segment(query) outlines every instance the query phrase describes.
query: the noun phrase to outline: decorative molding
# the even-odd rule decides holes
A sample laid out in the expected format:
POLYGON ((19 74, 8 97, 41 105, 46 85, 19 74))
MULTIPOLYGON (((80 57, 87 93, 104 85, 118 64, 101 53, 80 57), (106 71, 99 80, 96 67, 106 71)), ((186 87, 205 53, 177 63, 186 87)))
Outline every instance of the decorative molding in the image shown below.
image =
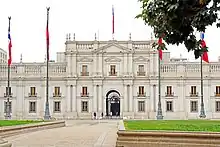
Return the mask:
POLYGON ((83 57, 77 60, 79 62, 93 62, 93 59, 85 57, 83 57))
POLYGON ((105 59, 106 62, 121 62, 121 59, 113 56, 110 57, 105 59))
POLYGON ((141 56, 139 57, 138 57, 132 60, 135 62, 146 62, 150 60, 142 56, 141 56))
MULTIPOLYGON (((133 52, 133 50, 129 48, 122 46, 113 42, 113 43, 108 44, 99 48, 93 51, 96 53, 107 49, 113 46, 114 47, 122 50, 127 53, 129 52, 133 52)), ((117 51, 120 52, 120 51, 121 50, 117 51)))

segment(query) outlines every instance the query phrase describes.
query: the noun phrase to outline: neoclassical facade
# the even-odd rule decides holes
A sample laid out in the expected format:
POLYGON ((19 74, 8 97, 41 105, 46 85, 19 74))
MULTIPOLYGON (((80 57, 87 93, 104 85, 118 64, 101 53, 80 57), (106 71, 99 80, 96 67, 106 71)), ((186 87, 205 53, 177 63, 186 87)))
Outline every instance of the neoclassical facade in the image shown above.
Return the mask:
MULTIPOLYGON (((104 115, 119 115, 122 117, 156 119, 158 96, 158 52, 150 47, 154 40, 144 41, 133 41, 130 39, 123 41, 112 40, 106 41, 99 41, 95 39, 92 41, 76 41, 74 36, 72 40, 69 35, 65 43, 66 47, 64 52, 58 52, 56 62, 49 62, 49 95, 50 113, 52 117, 62 119, 68 119, 86 118, 90 119, 93 113, 96 112, 98 116, 103 112, 104 115)), ((164 119, 194 119, 199 117, 200 107, 200 63, 194 62, 190 62, 182 58, 178 58, 174 59, 170 58, 170 54, 167 52, 163 54, 163 59, 161 65, 161 95, 162 107, 164 119)), ((13 63, 11 67, 11 79, 9 92, 10 98, 10 107, 12 118, 17 119, 38 119, 43 118, 45 109, 46 91, 46 63, 23 63, 21 59, 21 63, 13 63)), ((204 101, 207 118, 220 119, 220 62, 213 62, 208 64, 203 63, 204 85, 204 101)), ((6 95, 7 77, 7 64, 4 60, 0 65, 0 118, 4 118, 6 107, 7 93, 6 95)))

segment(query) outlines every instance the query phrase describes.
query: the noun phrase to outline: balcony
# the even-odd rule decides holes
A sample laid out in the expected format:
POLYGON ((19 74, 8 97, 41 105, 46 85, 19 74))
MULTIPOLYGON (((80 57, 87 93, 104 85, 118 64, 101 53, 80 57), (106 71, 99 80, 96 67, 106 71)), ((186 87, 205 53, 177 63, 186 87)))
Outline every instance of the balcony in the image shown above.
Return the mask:
MULTIPOLYGON (((8 97, 7 93, 4 93, 4 97, 8 97)), ((13 93, 11 93, 10 92, 9 97, 12 97, 13 93)))
POLYGON ((190 92, 190 97, 198 97, 198 92, 195 93, 194 91, 194 93, 190 92))
POLYGON ((117 72, 109 72, 109 76, 117 76, 117 72))
POLYGON ((167 93, 166 91, 165 96, 166 97, 174 97, 174 92, 171 92, 167 93))
POLYGON ((146 92, 142 93, 139 93, 138 91, 137 96, 140 97, 146 97, 146 92))
POLYGON ((37 93, 28 93, 28 96, 31 97, 37 97, 37 93))
POLYGON ((53 93, 53 97, 61 97, 62 95, 62 93, 53 93))
POLYGON ((81 95, 80 93, 81 97, 89 97, 89 93, 81 93, 81 95))
POLYGON ((81 72, 81 76, 89 76, 89 72, 81 72))
POLYGON ((216 92, 214 93, 215 97, 220 97, 220 93, 218 92, 216 92))
POLYGON ((137 72, 137 76, 145 76, 146 74, 146 72, 139 72, 141 71, 137 72))

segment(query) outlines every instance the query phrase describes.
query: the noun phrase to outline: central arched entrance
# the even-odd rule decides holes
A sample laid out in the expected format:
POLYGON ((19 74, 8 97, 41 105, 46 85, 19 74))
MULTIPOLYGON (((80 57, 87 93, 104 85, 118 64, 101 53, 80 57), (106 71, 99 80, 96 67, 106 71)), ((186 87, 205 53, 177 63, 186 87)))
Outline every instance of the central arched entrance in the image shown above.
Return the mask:
POLYGON ((120 116, 120 93, 118 91, 114 90, 110 90, 106 95, 106 116, 110 116, 111 113, 112 115, 113 116, 120 116))

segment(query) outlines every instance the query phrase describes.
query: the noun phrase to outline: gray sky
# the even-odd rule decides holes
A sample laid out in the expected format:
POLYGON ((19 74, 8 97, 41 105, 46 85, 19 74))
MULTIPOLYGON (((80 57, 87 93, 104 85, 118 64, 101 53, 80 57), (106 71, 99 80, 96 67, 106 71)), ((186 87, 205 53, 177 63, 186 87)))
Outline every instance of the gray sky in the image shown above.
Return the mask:
MULTIPOLYGON (((135 0, 8 0, 0 3, 0 17, 1 21, 0 34, 0 48, 7 50, 8 38, 7 40, 8 22, 8 16, 12 16, 11 25, 11 34, 13 47, 12 48, 12 54, 13 62, 19 61, 21 52, 23 55, 23 61, 28 62, 36 62, 43 61, 45 56, 46 50, 45 32, 46 26, 46 6, 50 6, 50 20, 49 24, 50 36, 50 59, 56 59, 56 52, 65 50, 65 44, 66 33, 76 33, 76 40, 94 40, 94 34, 99 31, 99 40, 111 40, 112 24, 112 4, 115 8, 115 40, 128 40, 130 31, 132 34, 132 40, 148 40, 152 31, 149 27, 144 25, 143 21, 135 19, 134 18, 140 11, 140 4, 135 0)), ((219 43, 220 30, 214 26, 208 28, 205 35, 205 39, 208 47, 209 47, 209 55, 210 61, 216 61, 220 54, 219 43)), ((188 53, 185 49, 183 45, 179 46, 168 46, 172 57, 178 57, 181 55, 192 60, 194 59, 193 53, 188 53)))

